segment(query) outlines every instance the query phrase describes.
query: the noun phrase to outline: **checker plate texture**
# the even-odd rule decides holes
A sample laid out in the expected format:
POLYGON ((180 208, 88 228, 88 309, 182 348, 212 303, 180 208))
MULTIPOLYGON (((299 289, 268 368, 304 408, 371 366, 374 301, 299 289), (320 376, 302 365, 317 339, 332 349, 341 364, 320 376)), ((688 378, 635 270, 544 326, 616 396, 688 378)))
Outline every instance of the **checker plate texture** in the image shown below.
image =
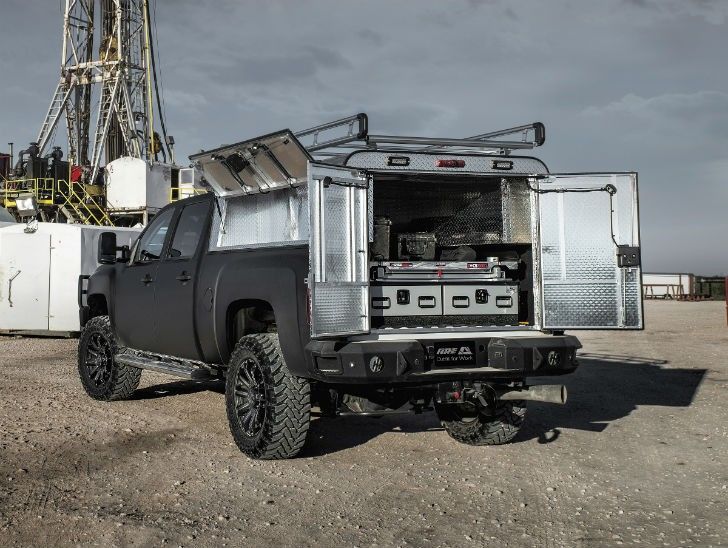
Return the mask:
POLYGON ((312 323, 311 328, 312 336, 322 336, 365 332, 369 329, 368 306, 368 279, 367 244, 369 232, 368 213, 368 191, 365 177, 348 169, 311 165, 309 179, 311 202, 311 277, 312 323), (327 177, 331 178, 330 184, 326 187, 323 180, 327 177))
POLYGON ((312 320, 313 333, 317 336, 344 333, 356 333, 365 330, 368 325, 367 311, 368 299, 368 288, 367 284, 353 285, 342 285, 322 283, 317 283, 314 289, 313 298, 314 302, 312 320))
POLYGON ((616 247, 612 237, 612 229, 618 244, 638 246, 636 195, 636 177, 628 175, 556 176, 540 183, 540 189, 566 189, 601 188, 610 183, 618 189, 611 203, 608 192, 573 192, 540 194, 540 217, 541 263, 543 287, 544 328, 605 327, 641 328, 642 315, 639 268, 622 269, 617 266, 616 247), (614 215, 609 211, 613 205, 614 215))
POLYGON ((221 249, 282 245, 309 240, 309 232, 308 191, 306 186, 282 189, 260 194, 253 194, 220 200, 225 221, 221 226, 220 215, 215 207, 210 242, 210 250, 221 249))
POLYGON ((544 163, 535 158, 527 157, 487 155, 457 155, 449 153, 439 154, 425 154, 408 151, 396 152, 367 151, 353 153, 347 160, 347 166, 362 168, 379 171, 397 171, 401 172, 412 171, 420 172, 483 173, 496 174, 500 176, 545 174, 549 172, 544 163), (435 168, 435 161, 444 158, 465 160, 465 168, 435 168), (390 156, 409 157, 409 165, 405 166, 389 165, 390 156), (498 161, 512 162, 512 168, 506 171, 493 168, 498 161))

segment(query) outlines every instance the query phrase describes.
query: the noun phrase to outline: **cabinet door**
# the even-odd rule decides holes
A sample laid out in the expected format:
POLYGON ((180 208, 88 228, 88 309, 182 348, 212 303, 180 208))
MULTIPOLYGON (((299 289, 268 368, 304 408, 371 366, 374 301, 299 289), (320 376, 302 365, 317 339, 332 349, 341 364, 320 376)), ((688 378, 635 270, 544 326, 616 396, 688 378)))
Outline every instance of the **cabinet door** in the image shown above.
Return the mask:
POLYGON ((537 252, 541 275, 542 327, 550 329, 604 328, 609 329, 641 329, 643 325, 640 260, 639 255, 639 224, 636 173, 602 174, 554 175, 541 179, 531 179, 538 201, 538 243, 537 252))
POLYGON ((310 238, 310 263, 309 286, 311 294, 311 335, 315 337, 369 332, 368 232, 368 177, 357 169, 323 166, 311 163, 309 168, 310 238))
POLYGON ((0 330, 34 330, 45 331, 49 329, 50 238, 49 234, 3 234, 2 239, 2 262, 0 266, 0 330))

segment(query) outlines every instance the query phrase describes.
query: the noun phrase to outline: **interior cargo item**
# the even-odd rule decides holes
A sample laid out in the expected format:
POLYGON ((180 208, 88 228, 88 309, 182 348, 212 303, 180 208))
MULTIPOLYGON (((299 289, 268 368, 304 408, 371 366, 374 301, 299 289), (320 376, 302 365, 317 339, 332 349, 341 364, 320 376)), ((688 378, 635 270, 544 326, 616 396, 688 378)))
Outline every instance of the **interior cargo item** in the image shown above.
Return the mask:
POLYGON ((453 248, 446 248, 441 251, 440 260, 445 261, 474 261, 477 257, 477 253, 472 247, 463 245, 453 248))
POLYGON ((374 218, 373 225, 373 242, 371 248, 371 256, 373 260, 390 260, 390 245, 391 227, 392 223, 388 216, 378 216, 374 218))
POLYGON ((493 262, 441 261, 390 262, 370 262, 370 277, 372 281, 389 282, 416 281, 416 282, 429 281, 441 282, 446 281, 461 281, 472 282, 486 280, 506 279, 508 274, 517 272, 520 264, 517 259, 501 261, 497 260, 493 262))
POLYGON ((403 233, 398 235, 398 257, 402 260, 434 260, 436 249, 436 238, 435 234, 426 232, 418 232, 414 233, 403 233))

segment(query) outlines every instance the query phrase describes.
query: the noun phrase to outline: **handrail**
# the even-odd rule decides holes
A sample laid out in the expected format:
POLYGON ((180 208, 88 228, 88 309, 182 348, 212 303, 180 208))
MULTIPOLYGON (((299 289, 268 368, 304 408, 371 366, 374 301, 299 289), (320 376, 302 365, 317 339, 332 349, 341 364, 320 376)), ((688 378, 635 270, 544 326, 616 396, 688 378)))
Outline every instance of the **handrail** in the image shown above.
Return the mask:
POLYGON ((5 180, 3 184, 2 195, 4 207, 15 207, 15 200, 20 194, 31 193, 36 196, 39 204, 44 205, 54 205, 59 196, 62 200, 61 205, 70 207, 75 216, 77 221, 87 225, 108 226, 114 226, 112 220, 101 205, 91 194, 86 191, 81 183, 61 179, 45 178, 34 178, 30 179, 21 179, 5 180))
POLYGON ((64 200, 64 205, 69 205, 84 224, 94 224, 98 226, 114 226, 113 222, 104 209, 95 199, 90 193, 86 192, 81 183, 75 182, 70 183, 64 180, 59 179, 57 189, 58 193, 64 200), (80 194, 74 190, 74 185, 84 190, 80 194), (61 187, 65 185, 65 192, 61 187), (89 207, 89 202, 93 207, 89 207))

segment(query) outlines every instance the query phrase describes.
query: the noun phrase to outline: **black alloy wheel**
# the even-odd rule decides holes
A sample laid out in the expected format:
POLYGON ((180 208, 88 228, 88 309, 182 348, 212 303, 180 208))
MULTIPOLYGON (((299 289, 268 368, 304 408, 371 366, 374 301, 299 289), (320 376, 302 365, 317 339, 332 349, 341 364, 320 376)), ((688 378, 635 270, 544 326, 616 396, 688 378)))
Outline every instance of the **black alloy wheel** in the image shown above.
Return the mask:
POLYGON ((79 339, 78 356, 78 369, 81 382, 87 394, 94 399, 105 401, 126 399, 131 396, 139 384, 141 377, 141 369, 117 363, 114 357, 118 351, 115 334, 112 329, 108 316, 98 316, 89 320, 83 330, 79 339))
POLYGON ((253 440, 258 438, 261 433, 267 412, 266 405, 266 388, 263 373, 257 361, 251 357, 247 357, 241 363, 236 375, 234 396, 235 402, 235 410, 244 434, 253 440))

